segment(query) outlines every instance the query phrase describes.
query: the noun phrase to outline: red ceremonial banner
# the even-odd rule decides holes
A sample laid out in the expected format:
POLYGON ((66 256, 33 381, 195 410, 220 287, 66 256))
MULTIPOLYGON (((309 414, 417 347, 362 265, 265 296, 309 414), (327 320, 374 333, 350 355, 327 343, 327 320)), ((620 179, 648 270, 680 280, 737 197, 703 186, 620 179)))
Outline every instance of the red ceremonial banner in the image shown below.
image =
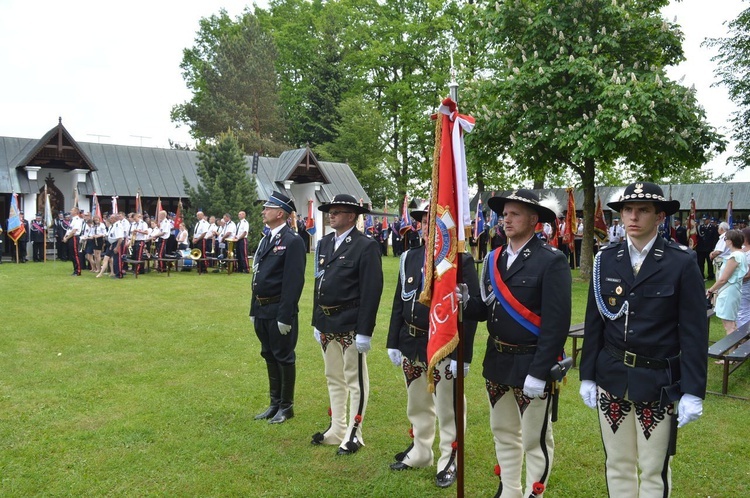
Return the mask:
POLYGON ((436 141, 433 162, 432 187, 432 200, 429 214, 427 253, 425 260, 424 288, 419 301, 430 307, 428 344, 427 348, 428 370, 431 380, 434 367, 454 350, 458 342, 458 327, 459 305, 455 298, 455 288, 458 282, 457 261, 460 256, 458 230, 464 230, 463 223, 459 222, 458 192, 461 187, 457 181, 456 164, 465 169, 465 161, 463 157, 456 157, 453 145, 454 133, 458 133, 459 140, 463 131, 471 131, 474 121, 471 117, 458 114, 455 102, 445 98, 436 119, 436 141))

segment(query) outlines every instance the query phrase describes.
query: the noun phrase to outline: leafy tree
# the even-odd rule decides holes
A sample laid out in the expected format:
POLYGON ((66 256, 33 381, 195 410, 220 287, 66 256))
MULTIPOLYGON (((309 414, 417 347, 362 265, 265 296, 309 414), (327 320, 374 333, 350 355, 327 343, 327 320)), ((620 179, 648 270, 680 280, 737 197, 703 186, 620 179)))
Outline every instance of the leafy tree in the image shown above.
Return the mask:
POLYGON ((284 110, 287 130, 286 141, 295 146, 316 146, 334 139, 336 135, 335 128, 339 121, 338 107, 352 85, 354 74, 346 65, 344 59, 352 46, 343 39, 348 26, 350 10, 340 2, 329 2, 298 0, 276 0, 271 2, 268 11, 255 10, 261 23, 273 36, 279 53, 276 65, 280 80, 280 101, 284 110))
POLYGON ((733 125, 731 136, 736 143, 737 155, 729 159, 741 169, 750 165, 750 31, 750 7, 739 14, 739 16, 728 24, 729 36, 722 38, 707 39, 706 45, 717 48, 720 52, 712 59, 718 62, 716 72, 720 82, 728 88, 730 97, 739 109, 733 113, 730 121, 733 125))
POLYGON ((245 150, 275 155, 288 148, 281 141, 283 134, 283 120, 278 104, 278 92, 275 66, 276 50, 272 37, 262 29, 256 17, 248 12, 232 21, 223 9, 220 14, 201 19, 200 28, 194 46, 184 51, 181 67, 188 87, 193 91, 191 101, 172 107, 172 120, 190 126, 192 136, 200 140, 214 140, 225 130, 232 129, 245 150))
POLYGON ((393 199, 397 196, 394 183, 385 177, 381 166, 385 159, 385 155, 382 137, 385 126, 385 120, 372 103, 360 97, 352 97, 343 101, 339 108, 339 113, 342 117, 342 123, 334 128, 338 136, 332 141, 316 148, 320 159, 329 160, 348 163, 357 178, 375 205, 382 206, 388 198, 393 199))
POLYGON ((476 159, 491 169, 511 166, 528 178, 544 178, 569 170, 575 172, 584 191, 584 232, 581 265, 582 276, 588 277, 591 271, 596 171, 611 171, 618 166, 628 168, 634 177, 656 181, 682 171, 697 171, 715 152, 723 150, 724 141, 706 121, 704 110, 697 104, 694 92, 669 79, 663 68, 683 60, 680 31, 661 17, 660 10, 669 0, 578 0, 567 2, 552 0, 508 0, 488 3, 478 12, 484 29, 477 34, 484 48, 493 56, 485 58, 488 63, 465 93, 481 123, 470 136, 476 159))
MULTIPOLYGON (((258 202, 255 179, 249 175, 245 156, 235 134, 231 132, 226 132, 219 135, 215 143, 203 142, 198 147, 198 157, 197 174, 201 182, 194 188, 183 178, 185 190, 189 198, 189 204, 197 210, 201 210, 208 216, 212 215, 220 217, 229 212, 236 223, 238 211, 245 211, 250 227, 249 237, 258 238, 263 228, 260 216, 261 207, 258 202)), ((195 212, 185 213, 190 223, 195 221, 195 212)))

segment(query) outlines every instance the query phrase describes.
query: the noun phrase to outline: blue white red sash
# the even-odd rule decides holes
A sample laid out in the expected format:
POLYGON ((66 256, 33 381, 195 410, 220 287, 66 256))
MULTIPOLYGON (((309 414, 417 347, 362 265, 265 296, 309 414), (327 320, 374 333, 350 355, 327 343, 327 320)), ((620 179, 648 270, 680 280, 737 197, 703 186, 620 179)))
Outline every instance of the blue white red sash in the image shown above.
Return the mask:
POLYGON ((528 309, 514 297, 502 278, 497 263, 504 247, 492 251, 490 259, 491 263, 491 270, 489 275, 494 294, 496 298, 506 311, 515 321, 535 335, 540 336, 541 317, 528 309))

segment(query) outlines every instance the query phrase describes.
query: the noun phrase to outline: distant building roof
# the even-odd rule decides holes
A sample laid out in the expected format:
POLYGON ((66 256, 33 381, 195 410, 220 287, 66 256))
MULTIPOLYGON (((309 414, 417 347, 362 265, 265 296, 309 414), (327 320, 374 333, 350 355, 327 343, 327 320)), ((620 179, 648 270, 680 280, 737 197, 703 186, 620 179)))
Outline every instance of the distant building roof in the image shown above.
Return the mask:
MULTIPOLYGON (((44 185, 44 177, 30 181, 24 169, 29 166, 67 170, 87 170, 86 182, 77 184, 80 195, 121 196, 135 196, 138 189, 143 197, 187 198, 183 178, 194 188, 200 180, 197 175, 198 153, 193 151, 80 142, 74 141, 61 122, 40 139, 0 137, 0 193, 16 192, 22 194, 38 192, 44 185)), ((348 165, 343 163, 319 162, 308 147, 283 152, 279 158, 259 157, 256 180, 258 198, 265 201, 275 189, 289 194, 285 184, 318 182, 322 186, 317 195, 320 202, 328 202, 338 193, 348 193, 368 203, 370 199, 348 165)), ((253 156, 245 156, 247 172, 251 174, 253 156)))

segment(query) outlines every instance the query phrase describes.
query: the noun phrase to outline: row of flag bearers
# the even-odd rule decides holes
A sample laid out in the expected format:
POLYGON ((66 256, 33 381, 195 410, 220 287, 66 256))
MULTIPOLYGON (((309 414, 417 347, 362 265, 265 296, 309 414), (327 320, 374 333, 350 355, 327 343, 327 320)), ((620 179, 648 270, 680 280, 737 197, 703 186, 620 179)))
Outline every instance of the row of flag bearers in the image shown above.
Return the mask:
MULTIPOLYGON (((555 215, 530 191, 522 189, 488 200, 489 207, 504 217, 508 244, 487 254, 479 277, 469 256, 459 253, 461 274, 453 296, 463 314, 464 358, 450 352, 435 361, 429 352, 438 313, 433 302, 420 299, 431 271, 441 272, 441 242, 410 249, 401 256, 397 287, 393 300, 386 347, 390 360, 403 371, 411 440, 389 466, 396 471, 436 465, 435 485, 446 488, 456 482, 458 427, 465 427, 466 410, 456 413, 456 380, 469 372, 477 322, 486 322, 489 333, 482 368, 488 397, 499 479, 496 497, 542 496, 549 482, 554 456, 553 422, 561 379, 570 364, 563 355, 571 317, 571 272, 563 252, 534 236, 537 222, 554 221, 555 215), (439 436, 439 455, 433 454, 434 437, 439 436), (431 259, 438 264, 430 271, 424 263, 431 259)), ((692 251, 658 236, 658 225, 675 207, 653 183, 628 185, 622 201, 610 205, 622 213, 629 239, 606 247, 597 258, 588 307, 581 371, 583 402, 598 410, 606 457, 606 478, 610 496, 669 496, 672 487, 669 466, 678 427, 700 417, 705 392, 707 328, 702 308, 703 290, 692 251), (696 316, 687 322, 676 317, 685 302, 696 316)), ((328 426, 311 437, 313 445, 336 445, 338 455, 355 455, 363 446, 369 388, 367 361, 383 284, 377 243, 355 229, 356 218, 367 211, 352 196, 341 194, 319 209, 329 214, 333 231, 321 239, 315 251, 315 285, 312 327, 323 356, 330 403, 328 426)), ((299 331, 298 304, 304 282, 304 245, 284 221, 295 206, 285 195, 275 192, 264 207, 264 220, 271 229, 256 251, 250 315, 268 368, 270 403, 256 418, 282 424, 294 416, 295 348, 299 331)), ((424 226, 423 240, 429 240, 428 229, 447 230, 444 211, 424 205, 409 214, 424 226), (429 222, 434 213, 442 219, 436 223, 429 222)))

